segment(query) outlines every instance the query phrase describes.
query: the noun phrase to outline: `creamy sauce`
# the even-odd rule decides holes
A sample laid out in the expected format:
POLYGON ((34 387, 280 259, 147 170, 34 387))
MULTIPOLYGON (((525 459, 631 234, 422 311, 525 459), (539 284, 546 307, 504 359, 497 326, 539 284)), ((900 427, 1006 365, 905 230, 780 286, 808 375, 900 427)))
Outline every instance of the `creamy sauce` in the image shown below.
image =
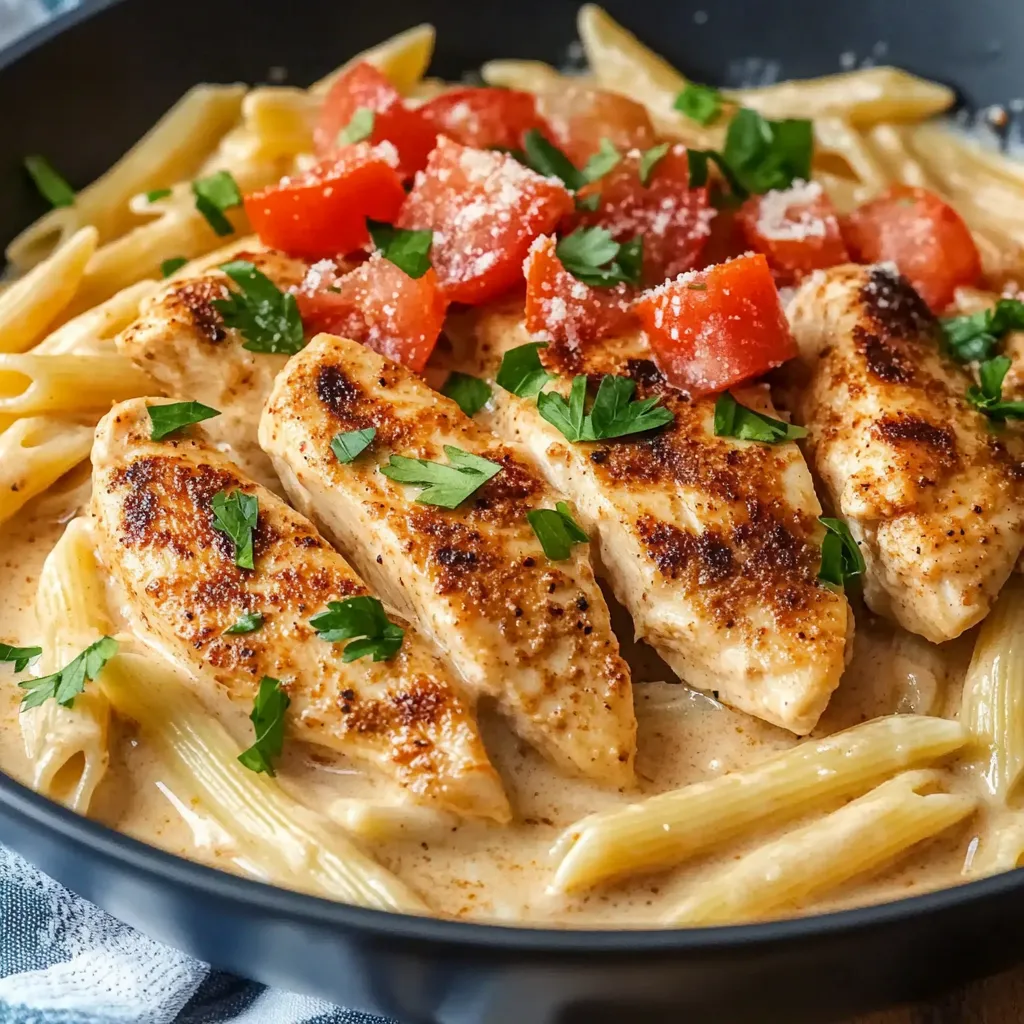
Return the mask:
MULTIPOLYGON (((508 828, 430 816, 410 819, 385 840, 366 843, 381 861, 417 889, 439 914, 468 919, 584 927, 653 925, 700 876, 773 837, 766 828, 673 871, 570 898, 545 895, 554 866, 549 850, 562 829, 586 814, 627 804, 635 799, 749 766, 797 742, 794 736, 722 705, 679 684, 656 681, 672 677, 649 647, 631 642, 628 615, 613 606, 613 621, 633 670, 639 729, 636 791, 610 793, 588 783, 559 776, 485 707, 480 712, 486 743, 516 811, 516 822, 508 828)), ((815 735, 827 734, 884 713, 907 712, 955 716, 963 675, 970 657, 973 633, 940 648, 877 620, 859 605, 853 659, 815 735)), ((129 722, 115 723, 110 767, 93 800, 90 815, 116 829, 171 852, 243 875, 257 873, 233 849, 231 838, 205 815, 202 806, 146 747, 129 722)), ((81 474, 34 502, 4 528, 0 571, 0 640, 27 646, 38 637, 33 602, 42 561, 89 494, 81 474)), ((883 901, 957 883, 978 842, 1014 813, 979 814, 966 824, 916 848, 881 874, 852 883, 811 907, 791 907, 790 913, 883 901)), ((338 818, 348 799, 371 800, 378 805, 398 802, 384 785, 338 756, 289 741, 278 774, 282 784, 308 805, 338 818)), ((31 786, 32 767, 25 754, 18 722, 20 691, 8 670, 0 667, 0 769, 31 786)), ((946 768, 951 791, 977 791, 982 783, 980 772, 955 762, 946 768)), ((244 744, 249 726, 241 709, 219 705, 214 710, 244 744)))

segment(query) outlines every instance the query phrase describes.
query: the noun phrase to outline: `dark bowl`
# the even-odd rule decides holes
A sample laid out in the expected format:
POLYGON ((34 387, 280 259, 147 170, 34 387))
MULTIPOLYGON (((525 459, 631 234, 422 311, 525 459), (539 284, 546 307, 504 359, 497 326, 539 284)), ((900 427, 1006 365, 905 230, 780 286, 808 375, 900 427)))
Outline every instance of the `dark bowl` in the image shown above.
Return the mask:
MULTIPOLYGON (((132 925, 205 961, 263 982, 406 1020, 498 1024, 624 1021, 826 1021, 899 1001, 914 999, 1024 958, 1024 873, 1018 872, 887 905, 779 923, 681 931, 573 932, 475 925, 391 915, 345 906, 235 877, 171 856, 88 821, 0 775, 0 838, 52 876, 132 925)), ((77 185, 95 178, 195 81, 265 81, 271 66, 287 67, 290 81, 304 85, 350 54, 414 23, 430 19, 439 28, 436 72, 455 76, 489 58, 510 56, 560 60, 574 34, 575 1, 545 0, 469 4, 431 0, 354 4, 328 0, 178 0, 172 7, 140 0, 105 0, 67 16, 0 57, 0 240, 8 239, 43 211, 19 168, 23 153, 43 152, 77 185)), ((699 79, 722 83, 745 57, 777 62, 783 74, 796 77, 838 70, 840 54, 878 58, 953 84, 973 106, 1010 100, 1024 92, 1024 75, 1013 45, 1024 36, 1024 5, 1006 0, 935 0, 761 3, 754 0, 607 0, 609 11, 699 79)))

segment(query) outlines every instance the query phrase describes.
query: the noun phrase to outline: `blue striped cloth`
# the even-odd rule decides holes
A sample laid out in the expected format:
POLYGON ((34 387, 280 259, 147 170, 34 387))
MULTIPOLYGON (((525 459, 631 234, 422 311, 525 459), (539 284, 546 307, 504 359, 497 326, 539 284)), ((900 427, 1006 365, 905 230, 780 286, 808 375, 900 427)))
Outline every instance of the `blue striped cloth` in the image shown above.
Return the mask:
MULTIPOLYGON (((215 970, 128 927, 45 876, 18 855, 0 846, 0 1024, 291 1024, 388 1024, 384 1019, 338 1008, 319 1000, 273 990, 215 970)), ((0 0, 0 49, 56 14, 76 6, 78 0, 0 0)))

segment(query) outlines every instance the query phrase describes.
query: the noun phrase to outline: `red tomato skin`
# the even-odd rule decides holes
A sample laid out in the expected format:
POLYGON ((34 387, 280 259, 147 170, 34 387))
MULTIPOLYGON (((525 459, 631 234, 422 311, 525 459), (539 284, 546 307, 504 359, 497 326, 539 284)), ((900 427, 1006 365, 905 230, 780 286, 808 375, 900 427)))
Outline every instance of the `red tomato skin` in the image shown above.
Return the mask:
POLYGON ((418 372, 423 370, 435 345, 444 321, 448 303, 439 290, 436 273, 431 269, 415 280, 378 253, 374 254, 346 275, 333 278, 332 290, 298 290, 296 297, 307 333, 326 332, 358 341, 391 360, 418 372))
POLYGON ((266 245, 299 257, 317 259, 352 252, 370 241, 365 222, 367 217, 376 220, 393 221, 406 197, 400 177, 388 161, 387 154, 365 143, 360 143, 300 174, 286 177, 276 184, 246 195, 244 205, 252 227, 266 245))
POLYGON ((657 361, 671 383, 693 395, 712 394, 758 376, 792 358, 797 352, 765 255, 751 254, 679 277, 641 295, 634 307, 648 336, 657 361))
POLYGON ((547 235, 536 239, 530 249, 525 264, 526 285, 525 326, 530 335, 556 342, 586 345, 602 339, 624 334, 637 327, 638 323, 631 309, 633 290, 623 283, 610 288, 597 288, 586 285, 568 272, 557 258, 555 237, 547 235))
POLYGON ((791 286, 817 269, 824 269, 848 262, 849 255, 841 233, 837 214, 833 205, 818 183, 796 183, 789 189, 751 197, 744 202, 737 214, 737 223, 748 247, 765 255, 778 283, 791 286))
POLYGON ((844 239, 854 259, 862 263, 893 261, 932 310, 938 313, 952 301, 957 286, 975 284, 981 275, 981 260, 970 231, 956 212, 936 195, 924 189, 898 185, 857 208, 841 222, 844 239))
POLYGON ((617 242, 625 242, 639 235, 643 238, 643 273, 645 284, 654 286, 692 268, 697 262, 710 234, 715 211, 711 208, 707 188, 690 189, 688 161, 685 146, 675 144, 654 167, 645 187, 639 177, 640 152, 632 150, 606 175, 581 191, 584 196, 596 193, 600 195, 599 208, 592 212, 580 212, 576 220, 578 225, 605 227, 617 242))
POLYGON ((424 172, 417 177, 396 222, 402 228, 435 231, 431 257, 443 290, 450 301, 476 305, 492 300, 523 281, 523 261, 535 237, 552 231, 561 219, 573 209, 573 197, 559 181, 536 174, 506 154, 462 146, 441 135, 424 172))
POLYGON ((318 156, 328 156, 345 147, 337 141, 339 134, 350 122, 358 109, 367 108, 374 112, 374 125, 368 141, 375 144, 384 141, 390 141, 399 152, 399 170, 403 178, 408 178, 425 166, 428 154, 434 145, 436 133, 418 111, 408 107, 400 94, 383 73, 368 63, 362 62, 343 74, 334 82, 323 104, 314 133, 314 147, 318 156))
POLYGON ((536 100, 532 94, 510 89, 480 88, 465 88, 446 92, 425 103, 419 110, 422 117, 435 131, 463 145, 481 149, 494 148, 514 149, 522 147, 524 133, 535 128, 545 135, 550 135, 550 129, 538 114, 536 100))
POLYGON ((603 139, 607 139, 622 153, 634 148, 647 149, 655 143, 655 130, 645 106, 616 93, 582 86, 570 86, 547 92, 537 98, 537 111, 550 128, 550 137, 577 167, 582 168, 589 158, 598 152, 603 139))

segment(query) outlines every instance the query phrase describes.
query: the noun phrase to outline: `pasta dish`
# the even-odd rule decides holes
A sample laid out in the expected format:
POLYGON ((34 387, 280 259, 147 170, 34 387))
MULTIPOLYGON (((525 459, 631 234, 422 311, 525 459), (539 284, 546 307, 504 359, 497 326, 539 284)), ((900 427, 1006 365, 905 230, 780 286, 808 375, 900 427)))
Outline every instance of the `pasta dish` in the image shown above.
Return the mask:
POLYGON ((76 192, 41 155, 25 164, 52 210, 10 243, 0 293, 0 768, 74 810, 177 854, 278 885, 374 908, 473 920, 586 927, 685 926, 768 919, 887 900, 1014 868, 1024 853, 1024 588, 1017 573, 1024 539, 1024 167, 951 133, 935 120, 955 101, 948 88, 884 66, 724 93, 683 77, 597 7, 578 14, 587 70, 570 76, 538 61, 491 61, 470 86, 426 77, 434 30, 419 25, 352 59, 313 87, 196 85, 106 174, 76 192))

